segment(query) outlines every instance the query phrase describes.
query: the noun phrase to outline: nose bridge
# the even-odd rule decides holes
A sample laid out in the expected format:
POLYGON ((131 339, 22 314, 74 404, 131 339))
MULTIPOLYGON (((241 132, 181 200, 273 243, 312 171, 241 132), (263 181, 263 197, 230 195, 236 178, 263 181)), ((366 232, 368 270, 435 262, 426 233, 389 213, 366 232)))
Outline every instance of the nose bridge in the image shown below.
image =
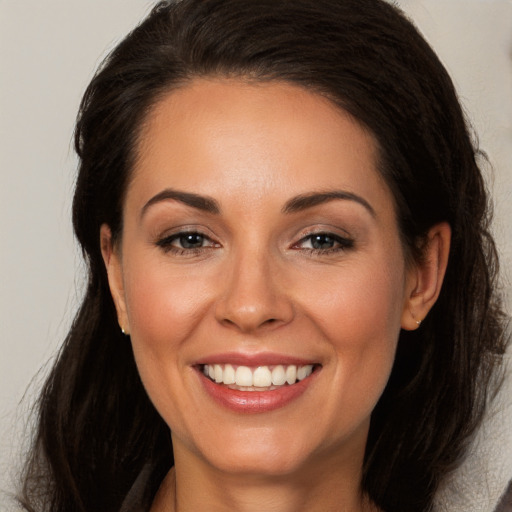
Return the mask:
POLYGON ((231 256, 224 286, 216 308, 217 317, 220 322, 236 327, 245 333, 264 327, 281 325, 290 321, 293 315, 293 306, 282 285, 282 266, 275 255, 270 250, 260 247, 249 246, 234 250, 231 256))

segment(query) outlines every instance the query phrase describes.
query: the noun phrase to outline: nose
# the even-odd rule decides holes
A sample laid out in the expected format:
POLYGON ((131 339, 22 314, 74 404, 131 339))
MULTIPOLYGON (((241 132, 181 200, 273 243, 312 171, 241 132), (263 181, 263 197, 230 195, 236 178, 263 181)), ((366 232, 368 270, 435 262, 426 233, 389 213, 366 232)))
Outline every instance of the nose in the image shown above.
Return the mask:
POLYGON ((243 254, 238 255, 230 263, 229 273, 227 274, 215 308, 215 314, 218 321, 226 326, 234 328, 245 333, 252 333, 265 329, 276 328, 290 322, 294 315, 293 304, 283 285, 283 268, 274 262, 270 256, 259 252, 247 251, 243 254))

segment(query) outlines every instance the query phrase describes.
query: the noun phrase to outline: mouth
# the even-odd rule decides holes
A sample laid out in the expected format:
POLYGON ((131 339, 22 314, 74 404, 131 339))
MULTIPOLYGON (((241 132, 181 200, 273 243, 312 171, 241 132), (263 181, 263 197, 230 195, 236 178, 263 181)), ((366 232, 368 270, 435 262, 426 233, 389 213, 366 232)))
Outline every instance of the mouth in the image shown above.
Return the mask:
POLYGON ((291 386, 309 377, 318 366, 313 364, 297 365, 293 364, 285 365, 259 366, 255 367, 240 365, 225 364, 206 364, 200 365, 201 372, 212 382, 226 386, 230 389, 241 391, 255 392, 270 391, 276 390, 284 386, 291 386))
POLYGON ((276 362, 274 357, 267 358, 266 362, 274 364, 263 365, 263 361, 246 361, 232 357, 229 363, 225 362, 217 356, 214 361, 210 361, 196 365, 196 370, 205 391, 216 403, 237 413, 261 413, 273 411, 282 408, 295 401, 304 394, 306 390, 312 386, 323 365, 306 362, 292 361, 282 361, 276 362), (235 364, 244 362, 246 364, 235 364))

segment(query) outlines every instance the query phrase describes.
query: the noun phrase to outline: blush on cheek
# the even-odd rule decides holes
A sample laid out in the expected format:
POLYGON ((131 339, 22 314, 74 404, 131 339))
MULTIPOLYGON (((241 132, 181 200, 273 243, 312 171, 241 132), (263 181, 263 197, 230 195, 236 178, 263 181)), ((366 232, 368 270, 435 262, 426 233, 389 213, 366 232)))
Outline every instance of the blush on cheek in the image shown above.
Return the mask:
POLYGON ((141 331, 154 341, 161 340, 167 344, 171 338, 175 340, 185 339, 196 324, 195 320, 201 317, 205 307, 205 288, 204 281, 182 276, 169 276, 157 270, 153 272, 148 272, 134 277, 127 287, 127 305, 131 328, 133 332, 141 331))

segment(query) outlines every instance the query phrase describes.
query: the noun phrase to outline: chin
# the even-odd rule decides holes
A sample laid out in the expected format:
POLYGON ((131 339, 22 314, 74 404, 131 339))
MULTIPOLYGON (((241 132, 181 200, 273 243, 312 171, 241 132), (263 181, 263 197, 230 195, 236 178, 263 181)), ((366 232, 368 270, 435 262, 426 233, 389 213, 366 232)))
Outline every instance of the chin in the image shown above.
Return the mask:
MULTIPOLYGON (((258 429, 250 429, 236 428, 227 430, 222 437, 217 436, 207 441, 203 436, 196 447, 196 452, 211 466, 224 473, 236 475, 271 477, 287 476, 300 473, 315 465, 315 461, 326 461, 336 453, 346 451, 341 447, 346 443, 341 439, 329 438, 312 422, 309 429, 293 429, 291 425, 285 425, 281 428, 271 427, 262 427, 258 429)), ((367 435, 363 435, 361 443, 355 443, 364 446, 367 435)), ((353 439, 345 445, 354 446, 353 439)))

